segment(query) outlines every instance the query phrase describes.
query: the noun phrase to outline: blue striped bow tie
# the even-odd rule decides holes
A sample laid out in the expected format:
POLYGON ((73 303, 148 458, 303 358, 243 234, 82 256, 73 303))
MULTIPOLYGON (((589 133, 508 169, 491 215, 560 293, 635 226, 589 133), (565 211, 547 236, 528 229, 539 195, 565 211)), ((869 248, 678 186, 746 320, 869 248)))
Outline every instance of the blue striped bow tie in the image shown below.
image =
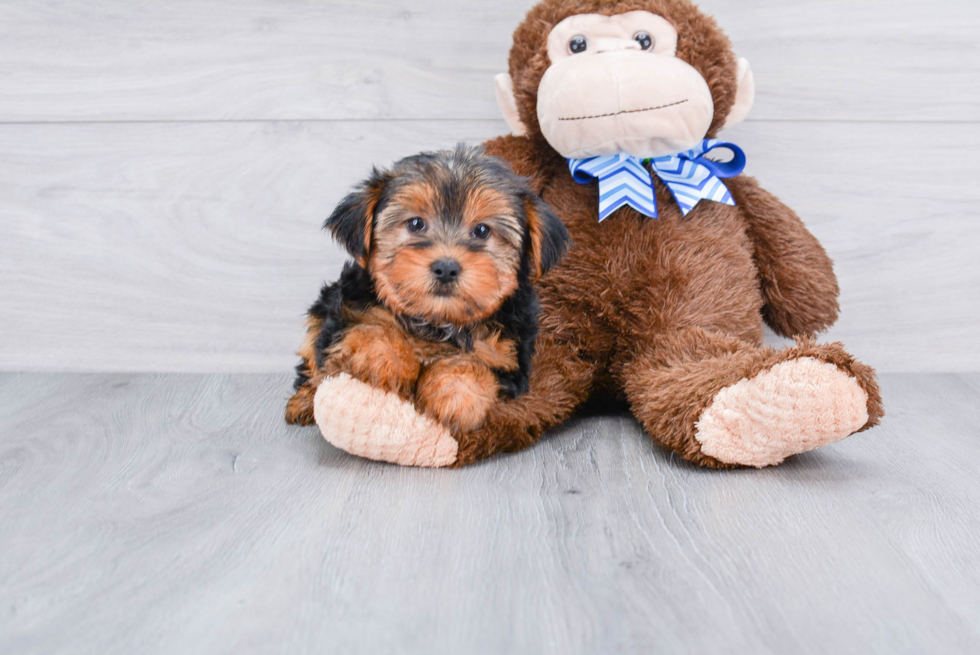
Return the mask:
POLYGON ((589 184, 594 177, 599 180, 599 222, 627 204, 646 216, 657 218, 658 214, 652 177, 642 163, 649 161, 652 169, 670 190, 685 216, 703 199, 732 206, 736 204, 729 191, 719 178, 730 178, 739 175, 745 169, 746 159, 744 152, 734 144, 706 138, 699 146, 680 154, 643 160, 625 153, 582 159, 569 159, 569 167, 575 181, 581 184, 589 184), (715 162, 702 156, 715 148, 727 148, 735 154, 733 160, 726 163, 715 162))

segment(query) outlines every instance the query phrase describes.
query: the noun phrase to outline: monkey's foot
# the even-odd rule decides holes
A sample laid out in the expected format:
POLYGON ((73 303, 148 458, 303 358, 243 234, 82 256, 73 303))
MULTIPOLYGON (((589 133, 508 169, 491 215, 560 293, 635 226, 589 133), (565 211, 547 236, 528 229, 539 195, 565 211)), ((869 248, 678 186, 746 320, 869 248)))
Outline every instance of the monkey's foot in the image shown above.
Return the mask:
POLYGON ((750 378, 742 380, 719 391, 697 421, 695 435, 702 453, 727 464, 751 466, 760 468, 778 464, 788 457, 838 441, 862 429, 869 422, 868 395, 856 379, 833 364, 811 357, 802 357, 780 363, 750 378))
POLYGON ((396 395, 370 386, 347 375, 342 375, 324 380, 319 386, 314 397, 314 417, 325 439, 334 446, 351 454, 369 459, 408 466, 431 467, 451 466, 457 459, 458 444, 445 427, 417 412, 414 406, 396 395))

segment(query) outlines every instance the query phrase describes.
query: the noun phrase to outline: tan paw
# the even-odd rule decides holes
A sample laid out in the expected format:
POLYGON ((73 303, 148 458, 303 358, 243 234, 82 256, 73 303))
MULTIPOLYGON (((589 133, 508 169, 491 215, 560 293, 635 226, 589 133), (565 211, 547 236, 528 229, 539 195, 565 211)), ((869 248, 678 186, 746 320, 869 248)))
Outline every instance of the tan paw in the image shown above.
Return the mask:
POLYGON ((494 373, 484 365, 461 358, 438 361, 427 369, 419 379, 416 395, 417 402, 426 413, 452 429, 466 432, 474 430, 484 422, 487 412, 497 399, 499 392, 499 383, 494 373))
POLYGON ((411 347, 397 331, 377 326, 360 325, 349 329, 341 342, 332 349, 331 356, 339 356, 351 375, 373 387, 408 397, 418 377, 420 366, 411 347))
POLYGON ((442 467, 452 465, 457 459, 458 444, 445 427, 418 413, 414 406, 394 394, 369 386, 345 374, 324 380, 317 390, 314 400, 314 413, 316 421, 325 439, 334 446, 351 454, 369 459, 407 466, 442 467))
POLYGON ((814 358, 806 357, 781 363, 750 379, 745 379, 720 391, 702 414, 696 426, 696 437, 703 453, 725 463, 751 466, 760 468, 781 463, 785 458, 838 441, 860 430, 868 421, 868 396, 855 379, 833 365, 814 358))

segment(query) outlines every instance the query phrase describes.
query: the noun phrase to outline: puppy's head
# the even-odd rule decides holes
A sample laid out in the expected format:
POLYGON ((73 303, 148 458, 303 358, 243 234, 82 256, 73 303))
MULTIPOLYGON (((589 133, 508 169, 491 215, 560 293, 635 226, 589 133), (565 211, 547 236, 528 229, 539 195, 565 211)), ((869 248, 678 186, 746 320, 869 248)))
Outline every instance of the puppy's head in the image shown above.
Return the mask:
POLYGON ((567 230, 550 208, 530 189, 526 180, 515 175, 501 160, 484 155, 482 149, 458 146, 455 150, 420 154, 397 162, 391 170, 376 170, 339 205, 324 225, 373 276, 379 298, 396 313, 418 317, 437 324, 470 325, 488 319, 518 287, 522 279, 535 279, 556 264, 566 250, 567 230))

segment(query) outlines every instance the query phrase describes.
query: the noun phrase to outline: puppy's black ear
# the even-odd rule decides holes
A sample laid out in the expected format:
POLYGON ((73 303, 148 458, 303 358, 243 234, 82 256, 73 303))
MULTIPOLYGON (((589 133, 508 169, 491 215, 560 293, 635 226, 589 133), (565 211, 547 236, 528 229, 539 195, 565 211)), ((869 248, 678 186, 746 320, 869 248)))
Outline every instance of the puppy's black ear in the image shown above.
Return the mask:
POLYGON ((567 251, 569 240, 569 236, 565 226, 548 204, 543 201, 537 194, 530 192, 525 197, 525 210, 527 223, 529 244, 528 252, 531 259, 531 276, 536 279, 543 275, 560 261, 567 251))
POLYGON ((357 186, 344 198, 325 222, 323 227, 331 232, 335 240, 343 246, 355 259, 360 266, 366 268, 370 252, 373 224, 378 204, 391 177, 390 172, 374 168, 370 177, 357 186))

